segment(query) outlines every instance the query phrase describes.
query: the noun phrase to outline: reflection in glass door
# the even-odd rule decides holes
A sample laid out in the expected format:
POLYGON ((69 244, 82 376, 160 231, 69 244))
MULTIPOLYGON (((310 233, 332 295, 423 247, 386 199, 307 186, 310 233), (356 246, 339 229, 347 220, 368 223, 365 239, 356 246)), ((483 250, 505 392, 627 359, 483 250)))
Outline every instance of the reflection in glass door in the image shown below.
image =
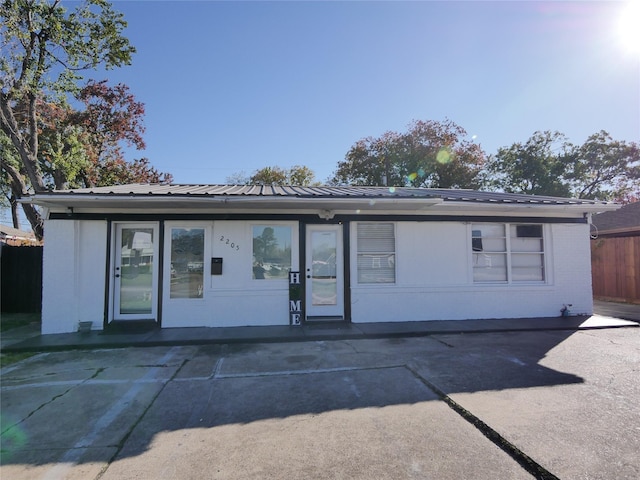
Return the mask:
POLYGON ((157 282, 157 253, 156 249, 157 241, 157 227, 153 225, 127 225, 123 224, 116 227, 116 245, 114 273, 114 312, 113 316, 115 320, 138 319, 155 319, 157 282))
POLYGON ((307 229, 306 262, 306 306, 307 320, 320 319, 342 319, 344 315, 343 290, 342 225, 308 225, 307 229))

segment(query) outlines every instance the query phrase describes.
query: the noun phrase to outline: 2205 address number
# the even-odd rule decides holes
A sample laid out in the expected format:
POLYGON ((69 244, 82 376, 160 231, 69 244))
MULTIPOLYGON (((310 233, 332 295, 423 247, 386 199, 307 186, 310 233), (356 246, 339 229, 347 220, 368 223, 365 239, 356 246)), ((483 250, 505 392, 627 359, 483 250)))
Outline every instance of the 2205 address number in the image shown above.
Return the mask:
POLYGON ((232 249, 239 251, 240 248, 238 244, 232 241, 227 237, 223 235, 221 235, 219 239, 219 241, 224 243, 224 244, 229 246, 232 249))

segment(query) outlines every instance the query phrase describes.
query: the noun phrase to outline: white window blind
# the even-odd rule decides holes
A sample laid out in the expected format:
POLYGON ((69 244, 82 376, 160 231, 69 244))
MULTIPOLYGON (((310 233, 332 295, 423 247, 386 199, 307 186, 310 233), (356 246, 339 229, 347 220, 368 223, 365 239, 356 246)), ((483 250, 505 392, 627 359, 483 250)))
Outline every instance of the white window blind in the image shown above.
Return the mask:
POLYGON ((474 282, 545 282, 544 257, 544 242, 542 225, 534 224, 474 224, 471 228, 471 236, 473 276, 474 282))
POLYGON ((392 223, 358 223, 357 227, 358 251, 357 259, 358 283, 395 283, 395 225, 392 223))

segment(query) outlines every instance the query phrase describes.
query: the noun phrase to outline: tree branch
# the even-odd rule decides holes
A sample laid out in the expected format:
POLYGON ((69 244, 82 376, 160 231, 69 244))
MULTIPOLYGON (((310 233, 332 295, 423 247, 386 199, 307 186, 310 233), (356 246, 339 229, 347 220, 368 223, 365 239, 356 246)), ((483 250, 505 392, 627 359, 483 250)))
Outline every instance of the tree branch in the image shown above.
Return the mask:
POLYGON ((5 134, 9 137, 19 154, 30 181, 35 191, 45 191, 46 189, 44 182, 38 168, 37 157, 37 149, 34 153, 29 149, 29 144, 20 131, 7 95, 0 91, 0 126, 5 134))
MULTIPOLYGON (((28 195, 28 188, 19 171, 14 167, 8 163, 3 161, 1 164, 1 168, 8 174, 10 180, 10 184, 13 196, 16 202, 25 195, 28 195)), ((37 239, 42 241, 43 237, 43 223, 41 215, 33 205, 29 204, 23 203, 23 210, 32 227, 37 239)))

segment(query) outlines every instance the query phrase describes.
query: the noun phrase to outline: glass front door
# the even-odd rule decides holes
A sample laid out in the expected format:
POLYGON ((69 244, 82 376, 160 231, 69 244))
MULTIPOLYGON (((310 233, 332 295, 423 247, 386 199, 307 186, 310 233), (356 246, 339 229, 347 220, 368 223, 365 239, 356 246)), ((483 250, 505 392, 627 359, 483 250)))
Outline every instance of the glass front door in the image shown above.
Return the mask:
POLYGON ((157 260, 158 256, 157 247, 158 227, 154 224, 143 225, 119 224, 116 228, 116 239, 113 291, 113 320, 156 319, 157 299, 157 260))
POLYGON ((306 320, 340 320, 344 318, 344 295, 342 237, 342 225, 308 225, 306 233, 307 242, 306 249, 306 320))

